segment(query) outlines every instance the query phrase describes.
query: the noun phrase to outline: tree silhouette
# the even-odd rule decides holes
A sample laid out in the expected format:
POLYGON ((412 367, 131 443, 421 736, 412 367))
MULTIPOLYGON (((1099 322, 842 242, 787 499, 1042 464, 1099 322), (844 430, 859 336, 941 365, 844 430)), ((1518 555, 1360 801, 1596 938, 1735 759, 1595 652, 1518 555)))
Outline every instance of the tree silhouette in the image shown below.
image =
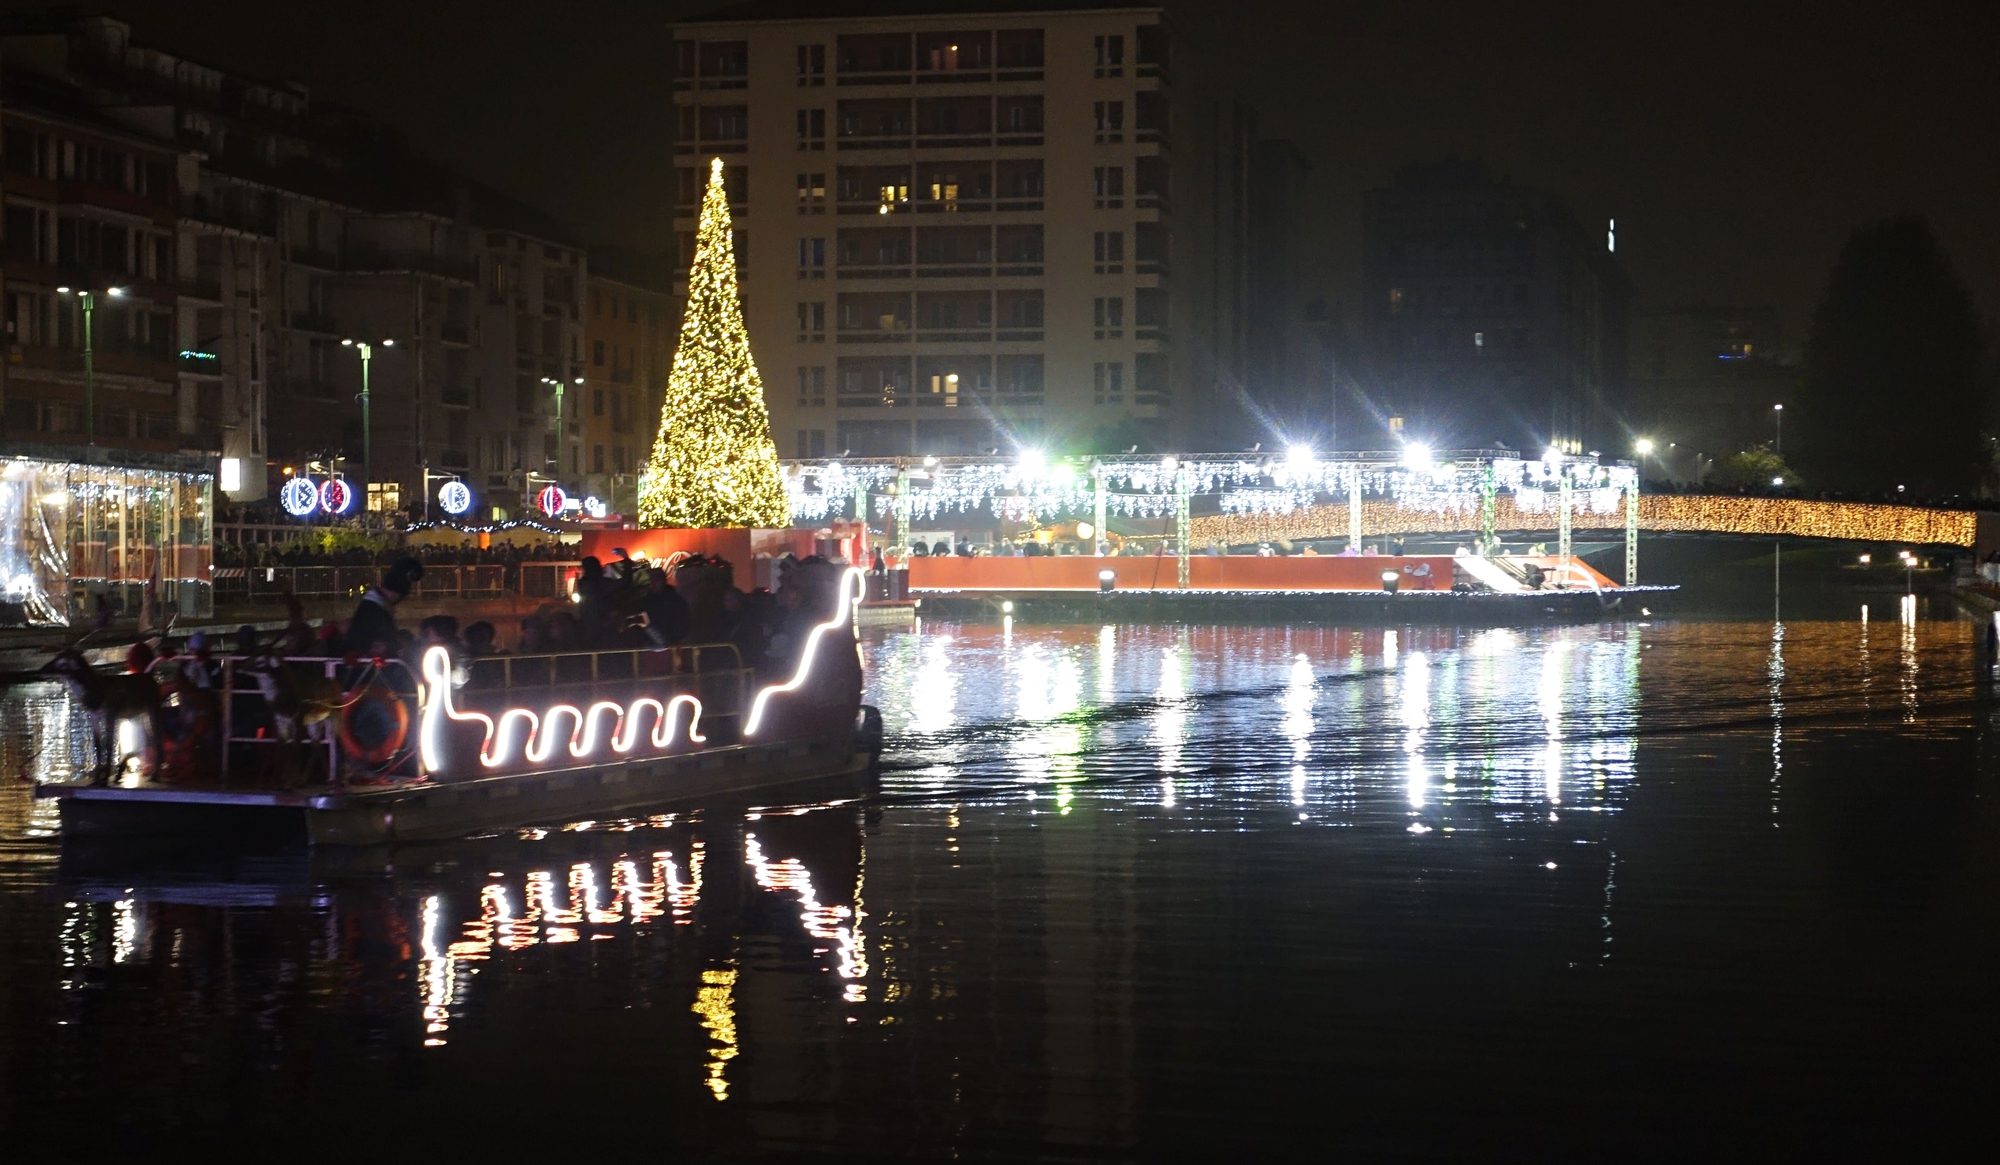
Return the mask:
POLYGON ((1812 484, 1873 493, 1903 485, 1920 494, 1953 493, 1977 488, 1984 464, 1979 432, 1985 417, 1977 376, 1982 344, 1978 318, 1970 297, 1923 218, 1908 215, 1861 226, 1846 240, 1810 324, 1801 399, 1786 411, 1787 428, 1797 435, 1787 452, 1812 484))

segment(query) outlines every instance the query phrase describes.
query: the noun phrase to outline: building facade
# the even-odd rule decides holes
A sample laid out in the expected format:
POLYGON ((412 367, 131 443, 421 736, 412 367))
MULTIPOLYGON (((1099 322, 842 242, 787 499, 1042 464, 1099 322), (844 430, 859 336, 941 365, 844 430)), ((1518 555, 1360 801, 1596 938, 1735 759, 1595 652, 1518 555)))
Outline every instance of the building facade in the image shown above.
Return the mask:
POLYGON ((815 6, 782 2, 740 4, 675 28, 675 97, 681 176, 676 214, 686 263, 710 158, 722 157, 734 211, 746 317, 782 456, 985 453, 990 448, 1202 444, 1213 417, 1234 405, 1244 377, 1249 115, 1183 62, 1157 7, 1067 9, 1046 2, 1032 7, 1002 3, 942 14, 826 16, 815 6))
POLYGON ((7 435, 71 438, 81 429, 80 354, 60 285, 122 285, 129 294, 97 319, 97 365, 111 386, 99 395, 100 439, 217 455, 228 501, 268 499, 285 476, 308 467, 347 478, 372 508, 426 515, 443 480, 457 478, 474 487, 480 517, 517 514, 544 477, 574 489, 583 473, 582 424, 573 383, 583 377, 582 305, 589 265, 579 241, 565 225, 414 156, 384 126, 315 109, 304 85, 253 78, 136 41, 124 21, 52 13, 0 23, 0 110, 13 150, 6 164, 9 341, 7 435), (361 342, 370 345, 367 432, 363 431, 361 342), (564 432, 556 430, 556 382, 567 384, 564 432))
POLYGON ((1674 469, 1721 460, 1758 444, 1776 442, 1778 423, 1775 406, 1792 399, 1802 376, 1800 365, 1783 354, 1777 313, 1773 306, 1683 305, 1642 310, 1634 315, 1626 411, 1631 426, 1661 449, 1675 449, 1674 469))
POLYGON ((1369 411, 1378 419, 1377 440, 1420 440, 1437 447, 1505 447, 1534 451, 1553 445, 1579 453, 1621 439, 1613 418, 1626 368, 1626 314, 1630 291, 1604 232, 1585 230, 1554 195, 1497 180, 1478 162, 1450 161, 1404 168, 1389 187, 1370 192, 1365 200, 1363 336, 1369 411))
POLYGON ((581 400, 584 489, 605 502, 610 513, 629 515, 637 513, 637 484, 658 432, 661 408, 683 308, 672 293, 638 281, 639 275, 625 280, 604 272, 619 266, 615 260, 593 256, 585 329, 586 389, 581 400))

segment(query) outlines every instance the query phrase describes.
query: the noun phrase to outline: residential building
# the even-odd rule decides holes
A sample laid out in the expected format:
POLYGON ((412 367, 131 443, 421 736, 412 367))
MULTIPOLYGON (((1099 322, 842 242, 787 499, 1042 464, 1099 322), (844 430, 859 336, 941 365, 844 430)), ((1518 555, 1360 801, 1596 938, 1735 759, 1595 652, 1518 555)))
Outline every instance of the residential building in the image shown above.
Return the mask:
POLYGON ((1215 419, 1237 407, 1246 369, 1248 112, 1203 78, 1197 58, 1175 42, 1159 7, 1061 3, 857 3, 838 16, 802 0, 752 0, 677 25, 674 51, 681 260, 687 262, 709 160, 721 157, 733 208, 746 318, 782 455, 952 454, 1046 443, 1069 448, 1212 444, 1215 419))
POLYGON ((644 468, 659 429, 660 413, 682 313, 681 301, 660 285, 671 286, 671 272, 648 272, 645 265, 613 252, 593 252, 585 326, 586 382, 582 403, 584 465, 582 487, 605 502, 611 513, 636 514, 638 476, 644 468))
MULTIPOLYGON (((175 445, 211 450, 241 468, 235 502, 265 499, 287 473, 312 463, 360 482, 365 459, 373 470, 365 497, 370 508, 426 513, 441 477, 472 483, 483 516, 518 514, 540 480, 582 474, 581 423, 572 403, 567 448, 555 431, 555 383, 583 376, 581 306, 589 269, 578 239, 559 222, 416 157, 386 129, 346 112, 316 110, 305 86, 250 77, 135 41, 128 23, 55 11, 0 23, 7 117, 28 120, 31 110, 59 109, 98 127, 96 138, 75 137, 79 151, 122 149, 146 160, 130 188, 89 214, 137 232, 149 214, 171 243, 164 259, 133 257, 163 273, 134 288, 171 315, 167 352, 169 394, 111 395, 133 433, 160 434, 172 414, 175 445), (362 342, 370 345, 367 434, 362 427, 362 342), (167 166, 165 184, 152 176, 155 161, 167 166), (141 396, 173 403, 140 408, 141 396)), ((9 223, 58 212, 30 175, 8 185, 9 223)), ((23 294, 39 295, 68 271, 38 268, 16 272, 23 294)), ((55 193, 106 202, 97 184, 62 181, 55 193)), ((28 384, 20 399, 56 399, 69 389, 28 384)), ((71 423, 70 412, 36 407, 35 424, 71 423)), ((126 321, 114 335, 153 338, 143 322, 126 321)), ((21 404, 7 412, 8 433, 32 418, 21 404)))
POLYGON ((1802 369, 1783 354, 1777 312, 1773 306, 1682 305, 1645 310, 1635 315, 1625 415, 1633 434, 1649 438, 1662 449, 1671 445, 1719 460, 1759 443, 1775 441, 1777 426, 1774 407, 1794 397, 1802 369))
POLYGON ((0 270, 0 299, 4 299, 7 355, 0 381, 0 424, 11 439, 162 452, 214 452, 221 447, 212 400, 204 399, 209 369, 180 359, 176 301, 183 290, 176 250, 176 150, 130 131, 63 93, 9 73, 0 100, 0 149, 5 149, 0 194, 4 199, 4 270, 0 270))
POLYGON ((1604 232, 1584 229, 1555 195, 1497 180, 1481 162, 1449 161, 1405 167, 1388 187, 1367 194, 1364 215, 1364 307, 1362 326, 1372 411, 1387 422, 1377 439, 1420 440, 1441 447, 1509 447, 1535 452, 1550 445, 1581 452, 1614 439, 1608 409, 1619 401, 1625 369, 1627 284, 1604 232))

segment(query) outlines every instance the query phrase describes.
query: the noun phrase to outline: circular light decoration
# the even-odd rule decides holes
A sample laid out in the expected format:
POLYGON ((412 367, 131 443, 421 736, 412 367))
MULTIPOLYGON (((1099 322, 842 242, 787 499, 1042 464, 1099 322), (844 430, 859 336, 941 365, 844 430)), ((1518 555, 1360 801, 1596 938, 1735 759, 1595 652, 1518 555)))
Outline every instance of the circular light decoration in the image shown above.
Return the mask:
POLYGON ((566 507, 569 498, 560 487, 551 484, 538 494, 538 506, 547 516, 554 517, 560 515, 566 507))
POLYGON ((353 503, 353 491, 343 480, 330 478, 319 486, 318 493, 319 507, 329 514, 343 514, 353 503))
POLYGON ((445 483, 438 492, 438 500, 441 507, 446 513, 456 516, 464 514, 471 508, 473 499, 469 487, 461 481, 453 480, 445 483))
POLYGON ((300 518, 310 516, 319 505, 319 490, 313 481, 306 477, 293 477, 287 481, 281 490, 280 497, 281 504, 288 514, 300 518))
POLYGON ((604 519, 608 513, 608 506, 602 499, 595 496, 588 496, 582 500, 582 509, 587 516, 594 519, 604 519))

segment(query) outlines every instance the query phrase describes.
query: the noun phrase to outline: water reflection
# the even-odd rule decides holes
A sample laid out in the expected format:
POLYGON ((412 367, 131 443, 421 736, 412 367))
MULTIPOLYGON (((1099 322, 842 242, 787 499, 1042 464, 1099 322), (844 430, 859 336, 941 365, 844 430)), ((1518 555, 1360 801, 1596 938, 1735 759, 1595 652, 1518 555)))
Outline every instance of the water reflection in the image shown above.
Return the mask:
MULTIPOLYGON (((1881 814, 1916 820, 1923 850, 1885 846, 1899 867, 1953 869, 1954 778, 1972 770, 1963 742, 1978 722, 1964 626, 1901 624, 1892 652, 1849 623, 1627 625, 1526 630, 927 626, 866 643, 891 746, 880 794, 859 804, 724 809, 546 829, 371 857, 331 854, 135 876, 133 863, 56 862, 23 784, 0 794, 0 869, 12 1063, 60 1067, 16 1074, 35 1121, 72 1137, 116 1095, 116 1128, 222 1127, 209 1098, 229 1097, 230 1120, 268 1132, 318 1120, 329 1077, 398 1144, 429 1120, 519 1094, 546 1111, 636 1113, 654 1145, 725 1158, 831 1149, 866 1155, 1005 1155, 1021 1144, 1153 1159, 1244 1120, 1321 1137, 1329 1124, 1386 1137, 1381 1079, 1421 1045, 1425 1095, 1447 1088, 1500 1128, 1533 1106, 1493 1066, 1517 1061, 1605 1112, 1623 1095, 1585 1071, 1617 1031, 1621 1056, 1652 1046, 1752 1057, 1706 1010, 1734 992, 1810 1031, 1858 1031, 1864 1017, 1785 1011, 1869 993, 1794 990, 1778 969, 1871 926, 1859 873, 1885 864, 1881 814), (1813 780, 1861 749, 1887 773, 1925 772, 1921 785, 1813 780), (1482 1036, 1498 1013, 1523 1025, 1499 1047, 1482 1036), (1781 771, 1787 777, 1784 837, 1773 834, 1781 771), (1865 865, 1832 842, 1860 834, 1865 865), (1323 1067, 1354 1083, 1329 1096, 1323 1067)), ((69 772, 21 727, 70 722, 60 694, 8 696, 0 761, 50 780, 69 772)), ((1905 896, 1940 917, 1960 910, 1925 882, 1905 896)))

